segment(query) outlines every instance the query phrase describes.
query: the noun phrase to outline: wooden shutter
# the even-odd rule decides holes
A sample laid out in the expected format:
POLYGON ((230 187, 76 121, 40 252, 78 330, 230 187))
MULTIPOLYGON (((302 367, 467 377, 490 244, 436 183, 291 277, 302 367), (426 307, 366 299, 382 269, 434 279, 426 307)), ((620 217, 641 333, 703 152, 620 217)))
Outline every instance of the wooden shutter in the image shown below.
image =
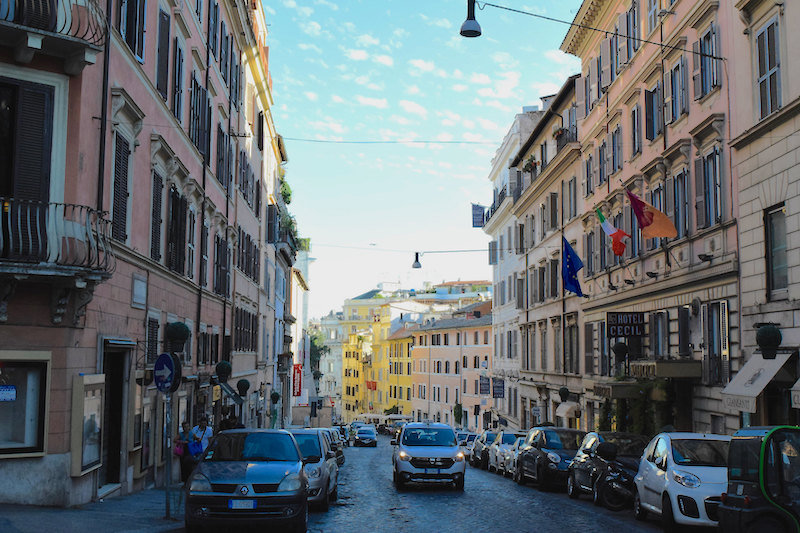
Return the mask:
POLYGON ((688 97, 688 77, 686 56, 682 55, 680 61, 681 68, 680 69, 680 114, 688 114, 689 110, 688 97))
POLYGON ((655 91, 645 90, 644 94, 645 108, 645 138, 649 140, 654 140, 656 135, 655 133, 656 127, 653 119, 654 117, 654 101, 655 91))
POLYGON ((585 355, 584 368, 585 372, 588 376, 594 374, 594 323, 584 323, 584 357, 585 355))
POLYGON ((708 321, 708 304, 702 304, 701 306, 702 356, 702 383, 708 385, 710 381, 711 370, 710 367, 709 348, 708 321))
POLYGON ((691 357, 689 322, 690 318, 690 309, 686 306, 680 306, 678 309, 678 355, 681 357, 691 357))
POLYGON ((602 229, 598 225, 594 234, 595 241, 594 245, 593 254, 593 271, 598 273, 601 269, 600 254, 602 252, 603 238, 604 233, 602 229))
POLYGON ((668 177, 665 181, 665 202, 666 214, 668 218, 675 222, 675 210, 674 177, 668 177))
POLYGON ((549 203, 550 227, 554 230, 558 229, 559 225, 558 195, 559 194, 555 192, 551 192, 549 195, 549 203))
POLYGON ((597 63, 595 59, 591 59, 589 66, 589 85, 590 93, 587 97, 588 101, 590 102, 589 107, 592 108, 597 100, 598 90, 597 92, 598 80, 597 63))
POLYGON ((219 59, 220 71, 223 79, 227 85, 228 79, 228 74, 227 70, 229 50, 229 46, 228 44, 229 40, 225 22, 223 19, 220 23, 220 55, 219 59))
POLYGON ((160 327, 159 320, 151 317, 147 320, 147 345, 146 364, 151 365, 155 363, 155 361, 159 354, 159 349, 158 336, 160 327))
POLYGON ((657 354, 655 350, 656 346, 656 330, 657 312, 650 312, 648 317, 649 323, 649 329, 648 333, 649 339, 649 351, 652 359, 654 359, 661 354, 657 354))
POLYGON ((624 165, 624 133, 623 124, 621 120, 617 127, 617 170, 622 170, 624 165))
POLYGON ((124 241, 127 239, 127 219, 128 189, 128 172, 130 151, 129 146, 129 142, 119 133, 115 133, 115 154, 114 177, 113 208, 112 237, 117 240, 124 241))
POLYGON ((628 41, 627 43, 629 32, 629 16, 628 12, 623 12, 618 17, 618 32, 617 36, 618 44, 618 62, 621 69, 628 61, 628 41))
POLYGON ((698 41, 694 41, 692 45, 692 74, 694 97, 695 101, 699 99, 703 96, 702 71, 701 43, 698 41))
POLYGON ((720 307, 720 351, 721 379, 723 384, 727 384, 730 379, 730 360, 729 337, 728 302, 724 300, 719 303, 720 307))
POLYGON ((673 122, 672 109, 672 100, 673 96, 672 91, 674 71, 672 70, 667 70, 664 77, 665 83, 664 82, 663 101, 663 115, 665 124, 669 124, 673 122))
MULTIPOLYGON (((721 86, 722 83, 721 60, 717 59, 711 59, 712 70, 711 74, 712 78, 712 82, 711 86, 714 87, 721 86)), ((712 39, 712 54, 715 56, 720 56, 720 34, 719 27, 716 23, 711 25, 712 39)))
POLYGON ((630 259, 632 255, 632 249, 631 242, 635 237, 634 233, 632 230, 632 211, 629 205, 625 205, 623 208, 623 215, 624 231, 631 236, 628 240, 624 253, 624 259, 630 259))
POLYGON ((163 179, 156 171, 153 174, 152 199, 151 241, 151 258, 155 261, 161 260, 161 237, 163 182, 163 179))
POLYGON ((703 157, 698 157, 694 163, 694 175, 695 185, 696 229, 706 228, 708 222, 705 218, 705 186, 703 162, 703 157))
POLYGON ((169 72, 170 18, 169 14, 159 9, 159 23, 157 60, 156 75, 157 80, 156 83, 158 91, 164 100, 167 101, 169 82, 168 84, 169 72))
POLYGON ((663 85, 660 80, 656 85, 655 96, 655 105, 657 111, 655 115, 656 124, 655 125, 656 129, 655 131, 656 135, 661 134, 664 129, 664 116, 663 85))
POLYGON ((277 240, 277 231, 278 219, 277 214, 278 210, 276 205, 270 203, 267 207, 267 222, 266 243, 275 243, 277 240))
POLYGON ((584 119, 586 115, 586 78, 584 75, 574 80, 575 88, 577 112, 577 119, 580 120, 584 119))
POLYGON ((632 48, 634 51, 638 50, 641 31, 640 26, 640 14, 641 12, 639 4, 639 0, 632 0, 630 11, 629 35, 633 40, 633 44, 632 48))
POLYGON ((181 273, 185 271, 186 245, 187 220, 188 216, 188 202, 186 198, 179 195, 178 228, 177 240, 176 244, 177 248, 177 256, 178 262, 176 271, 181 273))
POLYGON ((600 84, 602 89, 606 88, 610 85, 611 79, 611 38, 606 38, 601 41, 600 52, 601 71, 600 78, 600 84))
POLYGON ((183 50, 180 46, 178 38, 174 37, 174 44, 173 67, 172 109, 173 113, 181 124, 182 121, 182 91, 183 69, 183 50))
POLYGON ((257 131, 257 145, 259 150, 263 152, 264 142, 264 115, 263 111, 259 111, 257 121, 256 127, 257 131))
POLYGON ((614 171, 613 164, 613 140, 612 133, 608 133, 605 138, 605 159, 604 163, 605 167, 605 175, 606 181, 609 181, 611 175, 614 171))

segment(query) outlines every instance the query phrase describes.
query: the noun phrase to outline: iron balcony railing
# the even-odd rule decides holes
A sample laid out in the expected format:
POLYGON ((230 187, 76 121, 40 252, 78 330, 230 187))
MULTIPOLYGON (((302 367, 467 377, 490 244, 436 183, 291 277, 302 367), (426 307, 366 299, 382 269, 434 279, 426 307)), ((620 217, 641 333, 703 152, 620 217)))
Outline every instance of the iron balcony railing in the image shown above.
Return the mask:
POLYGON ((27 28, 31 28, 75 38, 99 47, 105 43, 106 36, 105 13, 96 0, 0 0, 0 26, 4 22, 10 23, 27 28))
POLYGON ((487 210, 484 216, 483 226, 485 226, 489 221, 494 214, 500 207, 505 199, 507 195, 507 190, 505 186, 500 189, 497 195, 496 199, 487 210))
POLYGON ((17 262, 46 264, 84 268, 96 271, 114 272, 115 260, 110 243, 110 221, 102 217, 99 212, 86 206, 61 203, 49 203, 0 197, 1 210, 0 217, 0 269, 4 262, 17 262))
POLYGON ((557 149, 557 153, 570 143, 577 142, 577 127, 569 127, 571 128, 562 129, 560 135, 557 136, 556 141, 557 149))

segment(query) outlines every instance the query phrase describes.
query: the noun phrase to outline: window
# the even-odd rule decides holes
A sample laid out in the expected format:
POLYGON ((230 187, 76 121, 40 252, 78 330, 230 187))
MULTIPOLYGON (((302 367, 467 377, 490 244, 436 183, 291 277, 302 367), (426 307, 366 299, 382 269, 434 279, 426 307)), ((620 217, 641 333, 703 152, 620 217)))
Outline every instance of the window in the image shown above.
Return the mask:
POLYGON ((638 0, 631 3, 631 7, 628 12, 628 34, 629 38, 627 39, 628 55, 629 60, 638 49, 640 44, 640 19, 638 7, 639 4, 638 0))
POLYGON ((565 373, 579 374, 580 372, 578 358, 578 327, 577 322, 566 326, 565 339, 566 343, 565 350, 565 373))
POLYGON ((665 78, 665 99, 664 103, 665 109, 665 122, 670 123, 676 120, 682 115, 688 113, 688 102, 686 82, 685 60, 682 56, 667 74, 665 78))
POLYGON ((778 109, 781 103, 780 94, 780 62, 778 46, 779 41, 778 22, 775 18, 756 34, 758 76, 757 81, 758 87, 760 118, 764 118, 778 109))
POLYGON ((157 262, 161 260, 161 235, 162 213, 163 179, 159 173, 154 171, 153 174, 152 197, 151 237, 151 248, 150 255, 153 260, 157 262))
POLYGON ((22 361, 0 360, 0 454, 37 453, 44 452, 45 429, 45 413, 48 405, 47 392, 47 361, 22 361))
POLYGON ((483 343, 484 345, 488 345, 489 343, 489 334, 488 330, 484 330, 484 336, 483 343))
POLYGON ((228 296, 230 287, 230 252, 227 240, 223 239, 219 236, 215 236, 214 288, 214 292, 219 295, 228 296))
POLYGON ((696 160, 697 210, 698 228, 711 226, 721 221, 722 211, 722 197, 720 173, 721 169, 721 152, 719 147, 715 147, 701 159, 696 160), (697 179, 698 175, 702 179, 697 179))
POLYGON ((125 242, 127 238, 127 213, 129 198, 128 190, 130 145, 129 141, 120 133, 116 131, 115 136, 114 184, 113 188, 112 223, 112 237, 117 240, 125 242))
POLYGON ((218 48, 218 40, 219 34, 218 30, 219 26, 219 6, 217 2, 214 2, 210 7, 211 10, 208 31, 209 35, 208 36, 209 49, 213 56, 216 57, 218 48))
POLYGON ((231 161, 229 161, 230 145, 230 138, 224 129, 222 124, 218 124, 216 148, 217 150, 217 158, 216 177, 220 184, 228 191, 230 187, 230 181, 232 177, 229 172, 231 161))
POLYGON ((150 317, 147 319, 146 340, 146 351, 147 365, 153 365, 159 353, 159 342, 158 338, 160 325, 158 318, 150 317))
POLYGON ((587 158, 584 165, 585 176, 584 179, 585 188, 584 191, 584 196, 587 197, 593 193, 594 186, 593 179, 594 165, 593 156, 590 154, 587 158))
POLYGON ((664 123, 662 92, 661 82, 657 82, 652 90, 645 90, 645 137, 649 140, 653 140, 659 136, 663 131, 664 123))
POLYGON ((158 27, 158 43, 156 73, 156 88, 166 102, 169 92, 169 85, 168 81, 169 75, 169 67, 170 23, 171 25, 170 15, 166 12, 159 10, 158 27))
POLYGON ((546 371, 548 369, 547 360, 547 355, 548 351, 547 346, 547 333, 546 326, 540 325, 539 330, 540 328, 541 333, 540 337, 541 345, 540 355, 541 359, 541 363, 540 367, 542 371, 546 371))
POLYGON ((208 252, 209 246, 209 225, 205 221, 201 227, 201 239, 200 243, 201 251, 200 276, 199 285, 204 288, 207 284, 208 276, 208 260, 209 256, 208 252))
POLYGON ((649 334, 650 346, 650 353, 653 358, 665 358, 669 356, 669 336, 668 323, 669 321, 667 312, 650 312, 649 323, 650 330, 649 334))
POLYGON ((785 206, 781 205, 767 211, 765 217, 765 223, 767 247, 767 268, 768 288, 772 297, 776 296, 776 291, 785 292, 788 287, 788 272, 786 246, 787 241, 785 215, 785 206))
POLYGON ((568 214, 569 220, 577 216, 577 178, 573 176, 568 183, 568 214))
POLYGON ((584 241, 585 259, 584 263, 585 267, 585 273, 586 277, 593 275, 594 271, 594 252, 595 232, 591 231, 585 236, 584 241))
POLYGON ((719 32, 716 25, 712 24, 701 36, 699 41, 693 42, 693 75, 694 99, 699 99, 709 93, 712 89, 721 85, 721 65, 720 60, 713 58, 718 55, 719 49, 719 32))
POLYGON ((639 104, 636 104, 631 111, 632 141, 632 155, 635 155, 641 152, 642 146, 641 114, 641 108, 639 104))
MULTIPOLYGON (((650 197, 650 202, 653 207, 660 211, 664 212, 664 188, 662 184, 659 184, 649 193, 650 197)), ((648 239, 650 249, 656 249, 660 247, 662 239, 660 238, 648 239)))
POLYGON ((193 210, 189 210, 188 216, 187 231, 186 269, 186 276, 192 280, 194 279, 195 241, 195 232, 196 214, 193 210))
POLYGON ((172 111, 179 123, 182 123, 183 73, 184 51, 180 44, 178 37, 174 37, 173 72, 172 103, 172 111))
POLYGON ((119 32, 131 51, 139 62, 144 63, 145 42, 144 35, 145 31, 146 9, 146 0, 120 0, 117 24, 119 32))
POLYGON ((192 142, 202 155, 208 160, 210 156, 209 150, 210 144, 211 104, 207 90, 202 86, 198 80, 196 72, 193 72, 191 83, 191 101, 190 112, 189 135, 192 142))
POLYGON ((611 137, 612 139, 612 162, 611 171, 613 173, 623 168, 623 143, 621 126, 619 124, 612 133, 611 137))
POLYGON ((242 308, 236 307, 234 311, 233 349, 238 351, 255 352, 258 346, 258 315, 242 308))
POLYGON ((703 383, 708 384, 722 384, 727 383, 729 375, 729 340, 728 317, 728 301, 721 301, 703 305, 701 313, 703 326, 703 383))
POLYGON ((606 160, 609 156, 608 152, 607 154, 608 147, 605 141, 600 145, 598 153, 599 155, 597 163, 598 167, 598 185, 606 182, 607 176, 606 171, 607 169, 606 160))
POLYGON ((647 32, 648 34, 653 31, 659 22, 660 0, 647 0, 647 32))
POLYGON ((178 192, 177 188, 173 186, 170 190, 168 208, 167 238, 166 247, 166 265, 170 270, 180 273, 185 273, 186 233, 186 228, 188 217, 188 200, 178 192))

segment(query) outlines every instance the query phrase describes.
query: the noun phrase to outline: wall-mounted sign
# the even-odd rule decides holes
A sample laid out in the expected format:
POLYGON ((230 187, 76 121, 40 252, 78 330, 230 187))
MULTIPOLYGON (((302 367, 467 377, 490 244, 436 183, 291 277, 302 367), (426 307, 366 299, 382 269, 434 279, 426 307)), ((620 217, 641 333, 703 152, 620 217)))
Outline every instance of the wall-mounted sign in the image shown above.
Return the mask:
POLYGON ((293 364, 292 383, 292 395, 296 397, 301 396, 302 392, 302 364, 293 364))
POLYGON ((0 402, 9 402, 16 401, 17 397, 17 391, 16 386, 12 385, 2 385, 0 388, 0 402))
POLYGON ((492 398, 504 398, 504 394, 505 388, 504 379, 498 378, 493 378, 492 383, 492 398))
POLYGON ((491 391, 490 386, 490 382, 489 377, 485 376, 479 376, 479 393, 482 395, 489 395, 491 391))
POLYGON ((645 321, 643 312, 607 312, 607 334, 609 338, 624 337, 645 337, 645 332, 644 325, 645 321))

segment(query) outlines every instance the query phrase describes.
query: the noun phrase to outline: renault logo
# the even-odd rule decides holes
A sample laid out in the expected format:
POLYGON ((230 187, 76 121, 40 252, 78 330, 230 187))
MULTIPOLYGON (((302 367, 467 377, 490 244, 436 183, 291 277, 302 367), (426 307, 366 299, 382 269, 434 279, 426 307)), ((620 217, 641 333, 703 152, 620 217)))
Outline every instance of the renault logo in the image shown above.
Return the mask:
POLYGON ((243 486, 240 488, 240 492, 243 496, 248 494, 249 490, 247 486, 243 486))

